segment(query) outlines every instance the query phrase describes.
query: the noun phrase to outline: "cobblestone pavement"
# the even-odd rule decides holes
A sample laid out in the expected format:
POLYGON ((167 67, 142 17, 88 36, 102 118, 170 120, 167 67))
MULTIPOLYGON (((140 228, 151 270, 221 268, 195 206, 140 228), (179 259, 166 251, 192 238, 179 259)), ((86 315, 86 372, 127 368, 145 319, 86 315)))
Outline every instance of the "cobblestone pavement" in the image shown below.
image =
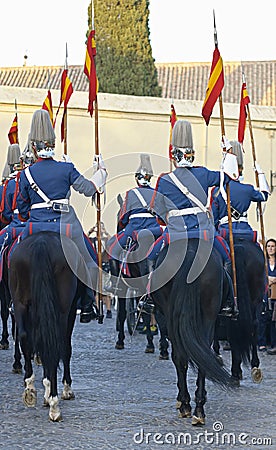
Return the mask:
MULTIPOLYGON (((240 387, 229 394, 207 380, 208 400, 206 404, 206 426, 197 429, 191 425, 191 419, 180 419, 175 408, 177 391, 175 370, 172 361, 159 361, 158 336, 154 338, 156 349, 154 354, 145 354, 146 338, 142 335, 137 334, 131 339, 126 331, 125 350, 115 350, 116 333, 115 328, 116 312, 113 311, 113 318, 104 320, 102 326, 96 322, 81 325, 77 316, 73 337, 73 354, 71 364, 75 401, 60 401, 63 418, 61 423, 51 423, 48 419, 48 410, 42 406, 43 400, 42 372, 39 366, 35 367, 38 400, 36 408, 27 409, 22 403, 23 383, 23 375, 12 374, 13 350, 12 342, 9 350, 0 351, 0 448, 5 450, 32 449, 67 449, 112 449, 116 450, 165 448, 170 449, 205 449, 232 448, 232 443, 223 443, 223 433, 232 433, 231 442, 235 442, 234 449, 276 449, 275 416, 275 377, 276 357, 261 353, 260 358, 264 376, 263 382, 257 385, 252 382, 249 369, 244 368, 244 379, 240 387), (177 442, 182 437, 182 444, 177 442)), ((189 369, 189 388, 193 400, 195 388, 195 374, 189 369)), ((222 351, 225 364, 229 366, 229 352, 222 351)), ((59 377, 59 392, 62 388, 60 372, 59 377)))

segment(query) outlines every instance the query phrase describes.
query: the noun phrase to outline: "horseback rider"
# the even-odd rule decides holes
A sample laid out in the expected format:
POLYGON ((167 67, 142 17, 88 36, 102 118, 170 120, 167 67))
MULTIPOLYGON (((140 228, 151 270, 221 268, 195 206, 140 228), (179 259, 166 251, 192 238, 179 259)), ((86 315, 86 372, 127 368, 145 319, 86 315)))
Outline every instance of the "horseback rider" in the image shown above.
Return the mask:
MULTIPOLYGON (((212 242, 210 250, 213 244, 222 256, 224 267, 224 284, 226 293, 220 314, 232 317, 236 316, 232 281, 228 275, 226 265, 231 264, 230 251, 228 245, 215 230, 211 212, 207 205, 209 187, 220 186, 222 174, 218 171, 213 171, 194 165, 195 153, 193 146, 192 130, 190 122, 183 120, 178 120, 173 128, 172 139, 172 156, 175 170, 169 173, 161 174, 156 184, 155 191, 151 207, 162 219, 166 227, 162 238, 156 241, 147 257, 154 261, 162 248, 175 240, 191 238, 198 238, 212 242)), ((232 173, 223 175, 227 183, 232 173)))
POLYGON ((0 249, 2 254, 4 247, 6 247, 18 236, 26 224, 18 218, 17 199, 20 173, 23 168, 25 163, 20 155, 20 149, 19 144, 11 144, 8 149, 7 161, 3 173, 5 176, 4 182, 2 186, 2 192, 0 208, 0 220, 3 225, 3 227, 0 233, 0 249), (7 166, 9 170, 6 170, 7 166))
MULTIPOLYGON (((250 206, 251 202, 263 202, 267 201, 270 190, 263 171, 257 163, 255 165, 259 181, 259 190, 257 190, 250 184, 242 183, 243 179, 243 153, 241 144, 234 140, 229 142, 232 148, 231 152, 237 157, 239 176, 238 180, 230 180, 229 184, 230 190, 232 225, 233 236, 239 236, 257 243, 256 234, 248 222, 247 212, 250 206)), ((229 230, 227 208, 225 189, 214 188, 212 191, 211 202, 215 225, 220 235, 228 241, 229 241, 229 230)))
MULTIPOLYGON (((135 174, 135 179, 137 187, 131 189, 126 192, 125 198, 118 215, 119 219, 118 221, 117 232, 107 243, 106 247, 109 255, 110 271, 114 277, 118 277, 120 270, 120 261, 122 258, 122 252, 130 242, 135 241, 140 244, 143 242, 147 247, 143 257, 145 257, 149 245, 162 234, 163 230, 157 221, 155 216, 150 213, 148 209, 151 201, 154 190, 151 186, 151 180, 153 173, 149 154, 140 154, 140 164, 135 174)), ((106 290, 113 292, 116 284, 111 277, 111 285, 106 287, 106 290)), ((142 261, 142 250, 139 257, 142 261)))
POLYGON ((81 301, 80 323, 87 323, 98 317, 95 298, 92 288, 94 280, 92 278, 97 268, 95 251, 89 239, 85 234, 73 208, 69 203, 71 186, 80 193, 93 198, 97 191, 101 193, 106 181, 107 174, 101 156, 98 157, 98 169, 90 180, 81 175, 71 162, 61 162, 53 159, 55 146, 55 134, 48 111, 40 109, 34 112, 29 135, 32 149, 37 160, 34 164, 21 172, 19 183, 19 193, 17 201, 20 220, 27 221, 23 234, 22 239, 33 233, 41 231, 52 231, 67 235, 73 239, 85 261, 91 278, 85 280, 86 289, 81 301))

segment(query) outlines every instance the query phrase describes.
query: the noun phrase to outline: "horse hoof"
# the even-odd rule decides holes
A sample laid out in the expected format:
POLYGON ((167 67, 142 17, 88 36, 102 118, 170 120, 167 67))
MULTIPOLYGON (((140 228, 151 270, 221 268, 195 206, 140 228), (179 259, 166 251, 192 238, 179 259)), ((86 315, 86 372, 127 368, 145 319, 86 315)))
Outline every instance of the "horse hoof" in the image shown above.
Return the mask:
POLYGON ((155 351, 155 350, 154 346, 151 346, 147 345, 145 351, 145 353, 149 353, 153 354, 155 351))
POLYGON ((186 410, 182 411, 179 411, 178 417, 181 418, 190 418, 192 417, 191 412, 190 410, 186 410))
POLYGON ((62 393, 61 398, 63 400, 73 400, 75 399, 75 395, 71 388, 71 386, 70 388, 69 386, 65 388, 62 393))
POLYGON ((116 342, 115 347, 115 349, 121 350, 124 349, 124 343, 122 342, 118 342, 120 341, 116 342))
POLYGON ((192 418, 192 425, 194 426, 198 426, 205 425, 205 418, 203 417, 198 417, 193 415, 192 418))
POLYGON ((40 356, 35 354, 34 357, 34 361, 37 366, 42 366, 42 362, 40 356))
POLYGON ((262 372, 260 368, 254 367, 253 369, 252 367, 251 374, 252 380, 253 382, 258 384, 262 382, 263 378, 263 376, 262 372))
POLYGON ((235 377, 231 376, 231 386, 234 387, 240 387, 240 379, 235 377))
POLYGON ((22 367, 13 367, 12 372, 14 374, 22 374, 22 367))
POLYGON ((49 416, 50 421, 55 422, 59 422, 63 421, 62 415, 59 411, 58 413, 50 413, 49 416))
POLYGON ((24 392, 22 397, 23 399, 23 403, 28 407, 35 407, 36 405, 37 400, 37 396, 36 391, 32 389, 26 388, 24 392))
POLYGON ((9 343, 0 343, 0 350, 8 350, 9 348, 9 343))
POLYGON ((167 354, 160 354, 159 356, 159 360, 169 360, 169 355, 167 354))

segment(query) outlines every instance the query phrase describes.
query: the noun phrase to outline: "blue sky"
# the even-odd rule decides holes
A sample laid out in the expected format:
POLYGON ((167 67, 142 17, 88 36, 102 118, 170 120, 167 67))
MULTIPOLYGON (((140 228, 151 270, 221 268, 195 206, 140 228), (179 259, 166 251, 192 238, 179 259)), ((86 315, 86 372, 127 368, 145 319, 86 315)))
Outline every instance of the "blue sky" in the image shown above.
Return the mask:
MULTIPOLYGON (((189 2, 182 0, 150 0, 150 35, 154 59, 158 62, 211 61, 214 47, 213 34, 213 9, 215 10, 220 53, 225 61, 256 60, 276 60, 275 40, 276 0, 264 0, 260 2, 254 2, 247 0, 193 0, 189 2)), ((24 53, 28 54, 28 65, 63 65, 65 58, 65 46, 68 42, 68 64, 83 64, 85 56, 85 35, 87 28, 87 10, 90 0, 78 0, 71 2, 67 0, 48 0, 42 4, 36 0, 15 0, 11 1, 1 0, 0 17, 0 40, 1 44, 0 59, 0 67, 15 66, 22 66, 24 59, 24 53)))

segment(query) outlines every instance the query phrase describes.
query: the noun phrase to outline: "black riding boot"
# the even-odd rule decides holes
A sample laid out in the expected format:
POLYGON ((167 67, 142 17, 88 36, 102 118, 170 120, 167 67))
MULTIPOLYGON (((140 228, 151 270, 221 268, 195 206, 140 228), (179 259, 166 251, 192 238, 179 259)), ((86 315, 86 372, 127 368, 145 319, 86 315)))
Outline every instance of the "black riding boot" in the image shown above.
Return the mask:
POLYGON ((81 299, 81 305, 80 322, 83 323, 88 323, 92 320, 98 319, 99 314, 98 309, 96 305, 95 297, 93 292, 92 289, 87 286, 86 285, 83 295, 81 299))
POLYGON ((120 269, 120 264, 118 260, 114 259, 110 259, 109 262, 110 268, 110 272, 112 276, 108 284, 105 285, 104 288, 105 291, 113 293, 115 295, 119 294, 121 290, 119 277, 120 269))
MULTIPOLYGON (((141 309, 143 313, 144 312, 148 314, 150 314, 154 312, 154 308, 155 306, 153 301, 151 295, 147 293, 140 298, 138 305, 138 309, 141 309)), ((147 272, 145 273, 149 274, 149 278, 151 277, 154 270, 155 265, 155 261, 149 260, 147 260, 147 272)), ((144 275, 146 274, 142 274, 140 275, 144 275)))
POLYGON ((221 316, 224 316, 232 318, 237 318, 239 312, 235 303, 234 296, 234 292, 232 280, 232 262, 228 262, 224 264, 224 273, 223 304, 220 313, 221 316))

